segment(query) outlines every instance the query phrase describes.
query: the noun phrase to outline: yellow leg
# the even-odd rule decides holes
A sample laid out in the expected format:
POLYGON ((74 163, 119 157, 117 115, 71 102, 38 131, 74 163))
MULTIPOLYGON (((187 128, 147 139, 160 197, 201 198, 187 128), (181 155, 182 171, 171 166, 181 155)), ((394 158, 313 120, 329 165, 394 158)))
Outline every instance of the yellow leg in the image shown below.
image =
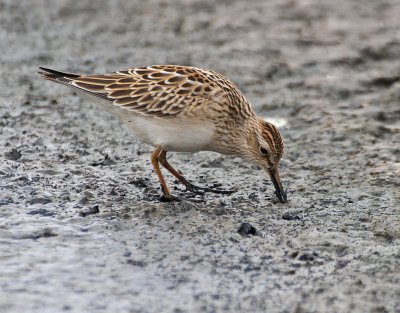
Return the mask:
POLYGON ((167 185, 160 169, 159 163, 160 155, 163 151, 161 145, 157 145, 154 151, 152 152, 151 157, 151 162, 159 179, 160 183, 162 187, 163 193, 165 200, 169 200, 172 199, 170 191, 167 185))
POLYGON ((174 176, 178 179, 178 181, 182 183, 185 187, 189 187, 191 184, 176 170, 170 165, 166 158, 166 155, 167 151, 163 150, 162 150, 159 156, 159 161, 162 166, 166 169, 174 176))

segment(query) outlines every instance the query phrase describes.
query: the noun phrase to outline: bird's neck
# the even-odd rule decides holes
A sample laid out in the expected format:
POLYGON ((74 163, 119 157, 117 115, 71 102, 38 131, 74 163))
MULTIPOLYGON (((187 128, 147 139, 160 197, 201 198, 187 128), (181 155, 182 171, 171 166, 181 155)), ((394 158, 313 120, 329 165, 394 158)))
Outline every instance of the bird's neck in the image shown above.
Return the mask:
POLYGON ((217 152, 222 154, 233 155, 243 157, 247 155, 248 143, 248 139, 251 134, 255 134, 255 128, 259 126, 258 117, 254 115, 247 118, 240 122, 229 124, 224 125, 224 127, 219 128, 219 130, 216 134, 216 138, 215 142, 219 144, 215 146, 213 150, 217 152))

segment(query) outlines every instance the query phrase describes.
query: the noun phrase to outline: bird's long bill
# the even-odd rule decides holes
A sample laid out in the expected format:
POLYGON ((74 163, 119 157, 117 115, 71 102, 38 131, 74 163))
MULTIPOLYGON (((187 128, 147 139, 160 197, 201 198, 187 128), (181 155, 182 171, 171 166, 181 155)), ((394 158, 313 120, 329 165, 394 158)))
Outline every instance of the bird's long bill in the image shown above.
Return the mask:
POLYGON ((275 188, 275 193, 282 204, 283 203, 287 202, 287 195, 282 186, 280 179, 278 168, 279 167, 275 166, 271 168, 266 169, 270 177, 275 188))

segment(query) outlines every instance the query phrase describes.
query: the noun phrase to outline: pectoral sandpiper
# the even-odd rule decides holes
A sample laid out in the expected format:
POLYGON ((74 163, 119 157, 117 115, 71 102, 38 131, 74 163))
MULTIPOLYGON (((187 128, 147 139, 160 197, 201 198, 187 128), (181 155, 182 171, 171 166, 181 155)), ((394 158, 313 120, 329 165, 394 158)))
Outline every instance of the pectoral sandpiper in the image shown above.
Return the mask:
POLYGON ((102 75, 80 75, 61 72, 41 67, 39 74, 44 78, 67 86, 92 96, 108 110, 121 119, 144 142, 156 147, 151 156, 151 162, 161 184, 163 193, 162 200, 174 200, 160 169, 160 164, 177 178, 189 191, 201 193, 208 192, 231 193, 223 190, 196 186, 187 181, 183 176, 168 163, 166 156, 168 151, 184 152, 213 151, 223 154, 239 156, 259 166, 267 172, 275 188, 278 199, 282 202, 287 202, 287 197, 280 180, 278 165, 284 150, 282 138, 278 129, 272 124, 257 116, 246 99, 235 85, 222 75, 213 71, 193 67, 170 65, 157 65, 130 69, 102 75))

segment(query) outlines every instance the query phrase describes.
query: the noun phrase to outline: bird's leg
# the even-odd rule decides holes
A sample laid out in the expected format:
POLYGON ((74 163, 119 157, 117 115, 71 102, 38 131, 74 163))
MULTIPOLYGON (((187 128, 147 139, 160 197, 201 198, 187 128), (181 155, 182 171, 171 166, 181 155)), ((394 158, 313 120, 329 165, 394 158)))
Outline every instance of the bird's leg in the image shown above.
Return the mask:
POLYGON ((159 165, 160 159, 160 155, 163 151, 161 145, 157 145, 155 150, 152 152, 151 157, 151 162, 158 177, 160 182, 163 193, 162 198, 161 196, 161 201, 167 201, 178 200, 178 199, 172 196, 163 176, 159 165))
POLYGON ((212 188, 205 187, 201 187, 194 185, 185 179, 183 175, 182 175, 170 165, 166 158, 166 155, 167 151, 163 150, 162 150, 159 155, 159 161, 162 166, 169 171, 172 175, 176 177, 180 183, 181 183, 185 186, 187 190, 197 194, 204 194, 205 192, 209 192, 223 194, 230 194, 236 191, 228 190, 224 190, 212 188))

